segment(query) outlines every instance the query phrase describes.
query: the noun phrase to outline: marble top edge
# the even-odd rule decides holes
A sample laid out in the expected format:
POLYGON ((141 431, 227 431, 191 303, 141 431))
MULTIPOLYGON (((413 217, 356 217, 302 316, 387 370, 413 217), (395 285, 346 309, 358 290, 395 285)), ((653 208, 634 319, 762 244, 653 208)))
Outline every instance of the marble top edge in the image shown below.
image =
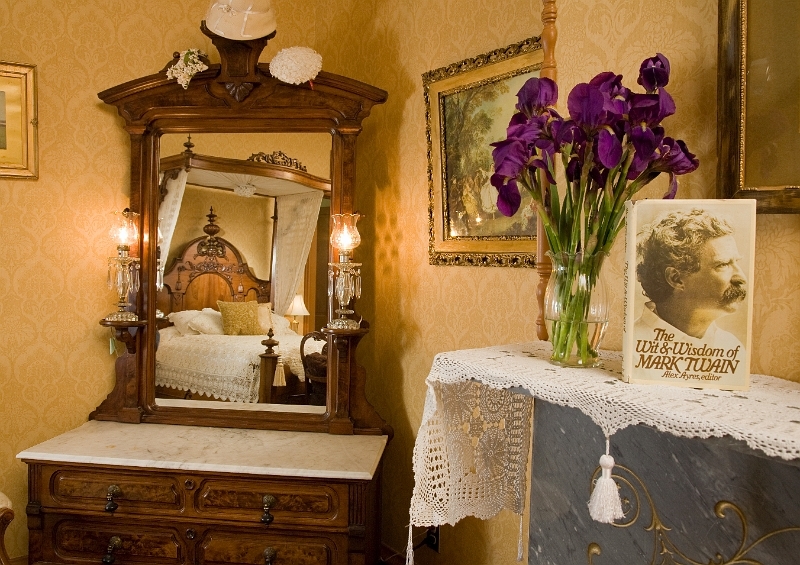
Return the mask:
POLYGON ((244 474, 264 476, 273 476, 334 479, 356 479, 371 480, 377 467, 377 460, 369 472, 363 471, 345 471, 339 470, 333 471, 291 468, 205 464, 200 463, 188 465, 178 462, 168 462, 142 459, 128 460, 119 458, 80 456, 75 455, 67 456, 61 456, 51 453, 37 452, 30 449, 19 453, 16 458, 29 462, 88 464, 148 469, 181 470, 189 472, 214 472, 226 474, 244 474))
POLYGON ((77 428, 33 446, 19 453, 16 458, 27 461, 67 463, 230 473, 339 479, 370 479, 374 476, 388 439, 385 435, 338 435, 322 433, 241 429, 90 421, 77 428))

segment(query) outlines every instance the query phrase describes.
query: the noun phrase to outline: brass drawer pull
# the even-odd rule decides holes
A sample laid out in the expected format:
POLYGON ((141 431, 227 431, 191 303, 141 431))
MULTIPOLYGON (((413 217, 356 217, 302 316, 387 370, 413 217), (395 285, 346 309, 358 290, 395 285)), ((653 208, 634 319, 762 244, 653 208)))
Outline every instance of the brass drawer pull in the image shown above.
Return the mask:
POLYGON ((186 538, 189 540, 194 540, 196 536, 196 532, 195 530, 190 528, 186 530, 186 538))
POLYGON ((110 512, 114 512, 118 508, 118 504, 114 501, 114 497, 118 497, 122 495, 122 492, 119 486, 115 485, 108 486, 107 495, 107 502, 105 506, 105 511, 110 512))
POLYGON ((187 490, 193 490, 195 485, 194 481, 191 479, 186 479, 184 485, 187 490))
MULTIPOLYGON (((264 495, 262 499, 264 511, 264 513, 261 518, 261 522, 267 525, 271 524, 275 517, 271 515, 270 510, 276 503, 277 501, 275 497, 271 495, 264 495)), ((266 557, 266 549, 265 551, 265 559, 266 557)))
POLYGON ((107 554, 102 558, 102 563, 105 565, 112 565, 115 561, 115 557, 113 554, 114 552, 122 547, 122 542, 119 536, 114 536, 110 538, 109 543, 107 550, 107 554))
POLYGON ((268 547, 263 551, 263 556, 265 561, 265 565, 273 565, 273 560, 276 558, 277 552, 274 548, 268 547))

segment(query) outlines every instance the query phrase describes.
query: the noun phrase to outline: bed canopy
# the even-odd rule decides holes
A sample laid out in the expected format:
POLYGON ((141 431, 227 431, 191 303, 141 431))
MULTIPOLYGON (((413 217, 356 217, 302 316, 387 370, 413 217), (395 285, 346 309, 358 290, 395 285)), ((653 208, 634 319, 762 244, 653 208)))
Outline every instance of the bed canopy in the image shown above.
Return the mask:
MULTIPOLYGON (((190 136, 182 153, 160 159, 160 181, 162 202, 159 208, 160 257, 166 259, 169 254, 186 186, 190 185, 229 191, 244 197, 267 197, 275 199, 274 230, 271 243, 272 259, 270 276, 273 310, 282 314, 288 310, 302 277, 316 227, 320 208, 323 198, 330 195, 331 184, 329 179, 324 179, 308 173, 301 163, 279 151, 271 153, 254 153, 244 160, 194 154, 190 136)), ((166 261, 159 261, 159 278, 163 277, 166 261)))

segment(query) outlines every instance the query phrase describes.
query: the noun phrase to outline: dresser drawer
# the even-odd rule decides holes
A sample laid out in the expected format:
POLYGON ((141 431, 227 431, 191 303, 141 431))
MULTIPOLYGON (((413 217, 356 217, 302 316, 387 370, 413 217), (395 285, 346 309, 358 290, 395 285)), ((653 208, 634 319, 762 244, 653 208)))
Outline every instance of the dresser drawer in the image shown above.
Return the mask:
POLYGON ((42 491, 40 501, 43 507, 86 510, 113 513, 107 509, 109 489, 115 487, 113 496, 114 514, 120 515, 131 514, 173 513, 178 514, 184 511, 185 504, 184 491, 177 477, 153 472, 139 472, 109 469, 105 470, 99 469, 86 470, 78 468, 59 468, 46 466, 44 470, 44 479, 41 484, 42 491))
POLYGON ((110 517, 106 520, 84 518, 54 514, 44 516, 45 529, 52 532, 52 537, 44 537, 41 557, 44 562, 83 563, 100 563, 104 556, 108 555, 109 545, 114 537, 119 538, 119 545, 113 551, 114 562, 118 565, 181 565, 187 562, 187 543, 180 528, 161 524, 149 524, 141 522, 121 520, 110 517))
POLYGON ((270 547, 275 553, 270 565, 347 565, 348 561, 347 536, 342 534, 315 535, 300 531, 282 533, 272 529, 266 533, 245 532, 241 530, 217 529, 209 529, 197 549, 197 565, 265 565, 265 550, 270 547))
POLYGON ((348 525, 347 505, 348 495, 348 485, 335 483, 323 484, 300 480, 247 480, 207 479, 198 486, 194 500, 195 513, 200 518, 208 518, 237 520, 255 524, 260 523, 264 512, 264 496, 269 495, 275 499, 269 510, 273 526, 296 525, 344 527, 348 525))

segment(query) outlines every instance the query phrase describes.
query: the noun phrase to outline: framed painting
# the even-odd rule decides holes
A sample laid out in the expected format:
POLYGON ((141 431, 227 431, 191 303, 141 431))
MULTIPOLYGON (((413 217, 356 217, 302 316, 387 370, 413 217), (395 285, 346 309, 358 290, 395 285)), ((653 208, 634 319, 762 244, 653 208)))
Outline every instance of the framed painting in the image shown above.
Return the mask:
POLYGON ((429 202, 429 263, 436 265, 460 265, 534 267, 536 252, 536 214, 529 196, 526 202, 524 195, 520 211, 509 219, 498 212, 496 204, 497 191, 490 183, 493 167, 491 143, 505 138, 507 125, 515 110, 517 92, 530 77, 539 76, 545 56, 540 38, 534 37, 495 51, 427 72, 422 76, 427 123, 429 202))
POLYGON ((719 198, 751 198, 757 200, 757 211, 761 213, 800 213, 800 120, 800 44, 797 40, 800 29, 800 2, 781 0, 719 0, 718 95, 718 150, 717 189, 719 198))
POLYGON ((37 156, 37 119, 35 66, 0 61, 0 177, 5 177, 38 179, 37 156))

